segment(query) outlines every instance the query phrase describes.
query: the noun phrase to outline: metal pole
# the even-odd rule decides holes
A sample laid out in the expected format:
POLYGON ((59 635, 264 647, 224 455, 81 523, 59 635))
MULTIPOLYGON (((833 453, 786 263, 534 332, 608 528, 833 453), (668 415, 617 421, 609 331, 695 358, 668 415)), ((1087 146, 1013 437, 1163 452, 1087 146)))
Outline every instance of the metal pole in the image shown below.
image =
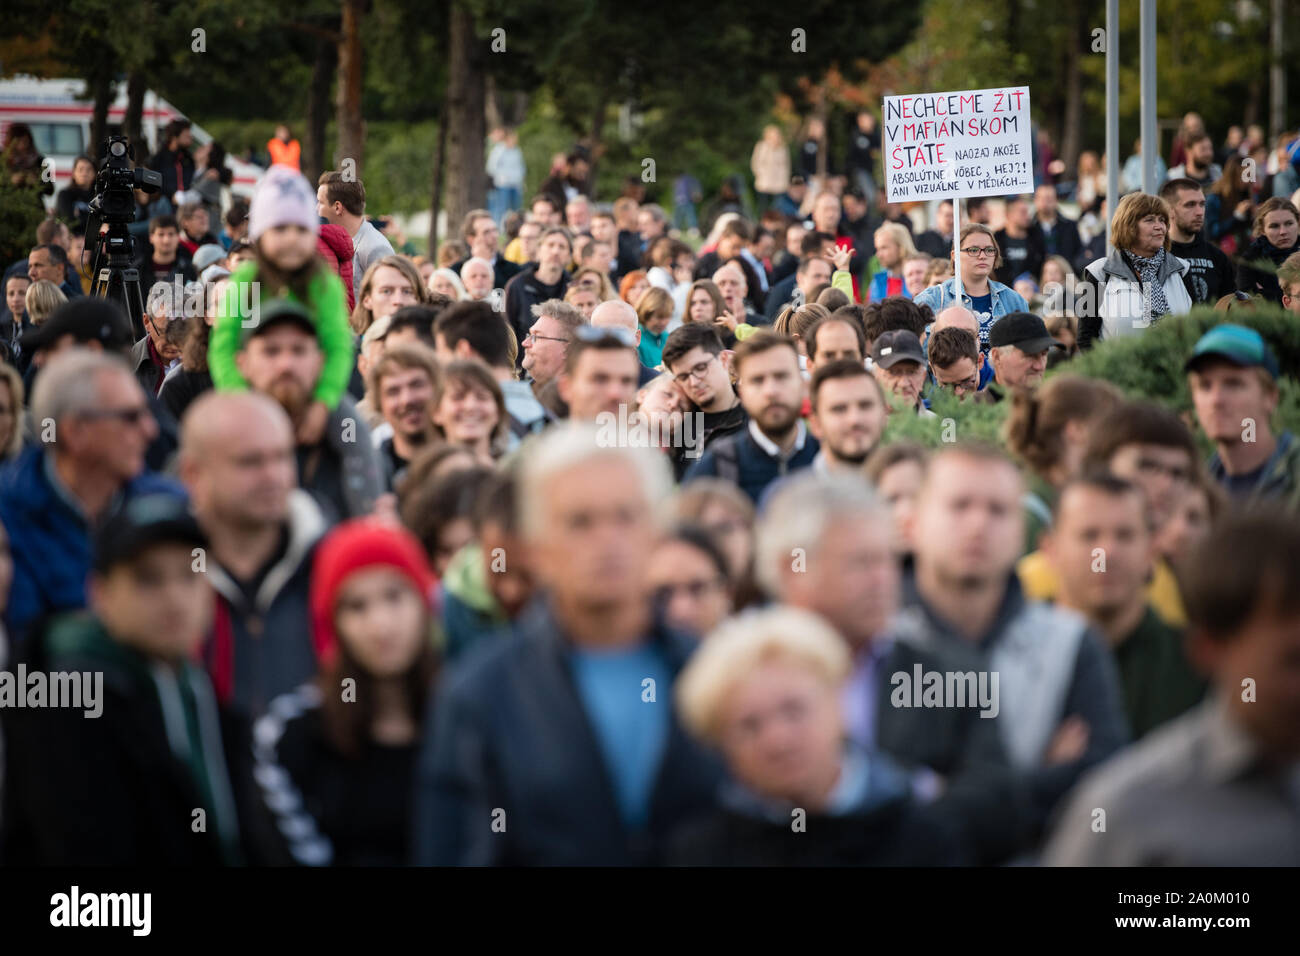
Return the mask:
POLYGON ((1121 163, 1119 128, 1119 0, 1106 0, 1106 120, 1105 145, 1107 188, 1107 212, 1105 226, 1108 254, 1111 250, 1111 221, 1119 196, 1119 176, 1121 163))
POLYGON ((955 194, 952 198, 953 218, 953 258, 955 282, 957 297, 955 304, 961 305, 963 291, 961 275, 961 254, 959 250, 960 246, 961 218, 961 206, 962 198, 955 194))
POLYGON ((1142 191, 1149 194, 1156 193, 1160 184, 1156 182, 1156 163, 1160 148, 1157 126, 1156 79, 1156 0, 1140 0, 1140 96, 1142 155, 1142 191))
POLYGON ((1270 67, 1270 139, 1275 140, 1283 131, 1285 127, 1286 99, 1286 66, 1284 58, 1284 48, 1283 31, 1284 27, 1283 10, 1283 0, 1272 0, 1271 32, 1271 47, 1272 61, 1270 67))

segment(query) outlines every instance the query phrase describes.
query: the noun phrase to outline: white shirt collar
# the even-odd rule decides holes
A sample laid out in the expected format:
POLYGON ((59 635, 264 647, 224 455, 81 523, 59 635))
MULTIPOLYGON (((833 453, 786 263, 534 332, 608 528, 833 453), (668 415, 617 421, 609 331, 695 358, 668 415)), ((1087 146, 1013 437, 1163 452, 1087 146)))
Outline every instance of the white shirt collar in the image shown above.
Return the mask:
MULTIPOLYGON (((751 418, 749 422, 749 431, 752 438, 766 454, 773 458, 782 458, 780 448, 762 432, 755 419, 751 418)), ((795 443, 786 458, 792 457, 803 449, 806 442, 807 430, 804 422, 801 418, 797 424, 797 429, 795 443)))

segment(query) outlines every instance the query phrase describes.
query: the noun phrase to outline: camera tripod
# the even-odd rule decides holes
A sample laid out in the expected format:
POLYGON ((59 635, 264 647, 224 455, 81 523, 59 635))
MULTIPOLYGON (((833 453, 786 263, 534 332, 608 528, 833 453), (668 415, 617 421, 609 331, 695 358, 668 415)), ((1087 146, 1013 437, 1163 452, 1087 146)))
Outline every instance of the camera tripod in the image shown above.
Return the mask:
POLYGON ((138 340, 145 335, 143 320, 145 305, 140 276, 133 254, 133 239, 124 223, 110 222, 106 233, 97 236, 92 270, 94 277, 90 295, 107 298, 118 303, 130 320, 134 338, 138 340))

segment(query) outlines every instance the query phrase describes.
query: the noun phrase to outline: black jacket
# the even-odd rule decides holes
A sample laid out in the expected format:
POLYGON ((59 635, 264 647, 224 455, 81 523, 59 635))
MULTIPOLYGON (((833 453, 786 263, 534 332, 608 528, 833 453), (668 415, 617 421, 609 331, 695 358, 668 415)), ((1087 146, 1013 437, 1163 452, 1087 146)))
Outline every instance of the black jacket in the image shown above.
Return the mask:
POLYGON ((797 285, 797 273, 792 273, 786 278, 776 283, 769 288, 764 311, 764 316, 768 325, 772 324, 783 308, 790 303, 797 285))
POLYGON ((313 498, 302 490, 291 493, 285 538, 281 552, 275 555, 257 582, 238 582, 210 555, 206 572, 217 596, 212 632, 204 648, 204 659, 222 704, 254 720, 264 713, 272 700, 297 688, 316 673, 317 661, 310 630, 310 583, 316 543, 327 529, 326 519, 313 498))
POLYGON ((1237 288, 1252 295, 1261 295, 1268 301, 1280 304, 1282 292, 1276 275, 1276 268, 1290 256, 1300 251, 1300 242, 1288 249, 1282 250, 1276 248, 1265 237, 1259 236, 1247 248, 1238 261, 1236 280, 1237 288))
MULTIPOLYGON (((206 675, 198 667, 184 665, 175 684, 151 671, 147 659, 111 639, 99 623, 82 614, 60 619, 27 647, 27 671, 102 672, 101 714, 88 718, 82 708, 0 709, 5 729, 7 762, 2 861, 8 865, 65 866, 199 866, 260 862, 266 831, 260 828, 252 777, 248 727, 233 715, 216 709, 206 675), (168 687, 192 687, 205 740, 216 740, 220 747, 203 748, 203 761, 217 797, 206 799, 193 771, 170 744, 164 696, 176 701, 168 687)), ((180 710, 175 711, 172 734, 182 734, 180 710)))
POLYGON ((642 268, 642 258, 643 254, 642 243, 639 233, 628 230, 620 230, 617 235, 617 262, 612 277, 617 284, 627 273, 642 268))
POLYGON ((899 631, 876 671, 875 740, 858 742, 885 753, 908 769, 928 768, 946 781, 935 808, 959 827, 975 861, 982 864, 998 863, 1012 856, 1023 845, 1027 829, 1021 822, 1026 800, 998 734, 998 718, 981 717, 977 708, 893 707, 893 674, 912 675, 918 665, 925 672, 968 672, 982 667, 973 649, 941 643, 899 631))
POLYGON ((523 342, 534 321, 531 311, 532 306, 552 298, 563 299, 571 277, 567 271, 562 271, 558 282, 551 286, 544 285, 536 277, 536 264, 529 264, 506 284, 504 300, 506 316, 520 345, 517 358, 517 366, 522 369, 522 363, 525 353, 523 342))
MULTIPOLYGON (((419 865, 643 865, 660 861, 671 830, 709 807, 722 773, 717 761, 689 737, 673 716, 651 797, 647 832, 631 834, 622 822, 611 778, 569 666, 566 641, 543 595, 525 610, 509 639, 489 642, 471 652, 446 676, 431 710, 432 732, 426 731, 417 769, 414 859, 419 865)), ((656 619, 649 639, 658 647, 675 678, 695 645, 656 619)), ((669 688, 662 687, 653 706, 673 707, 669 688)))
POLYGON ((320 709, 321 689, 313 682, 278 698, 255 725, 253 748, 255 773, 268 814, 275 822, 277 862, 316 866, 399 866, 408 863, 410 846, 409 825, 417 744, 384 747, 368 741, 354 759, 339 752, 326 736, 320 709))
POLYGON ((959 830, 945 813, 934 807, 919 804, 900 794, 876 805, 861 807, 844 815, 806 814, 797 830, 791 811, 765 813, 751 800, 724 797, 714 812, 682 826, 674 836, 667 863, 677 866, 941 866, 970 863, 959 830))
POLYGON ((182 149, 173 151, 164 148, 150 158, 147 167, 161 174, 161 187, 159 195, 171 202, 175 192, 191 188, 195 167, 193 158, 188 150, 182 149))
POLYGON ((1004 265, 994 270, 993 278, 1008 286, 1013 286, 1016 278, 1024 272, 1029 272, 1037 283, 1046 255, 1044 238, 1040 228, 1031 222, 1025 242, 1027 246, 1027 254, 1021 262, 1012 262, 1008 257, 1008 244, 1010 240, 1005 228, 995 233, 995 239, 1000 250, 1004 265))
MULTIPOLYGON (((1071 263, 1072 270, 1082 250, 1082 244, 1076 221, 1058 215, 1052 229, 1045 232, 1037 217, 1034 217, 1031 228, 1042 239, 1044 256, 1061 255, 1071 263)), ((1035 273, 1036 280, 1040 273, 1035 273)))
POLYGON ((169 374, 165 379, 158 396, 159 400, 177 421, 181 419, 190 403, 207 391, 212 390, 214 386, 210 372, 206 368, 202 371, 192 371, 180 368, 169 374))
POLYGON ((936 230, 927 230, 916 237, 915 243, 917 250, 938 259, 948 259, 953 248, 952 236, 945 237, 936 230))

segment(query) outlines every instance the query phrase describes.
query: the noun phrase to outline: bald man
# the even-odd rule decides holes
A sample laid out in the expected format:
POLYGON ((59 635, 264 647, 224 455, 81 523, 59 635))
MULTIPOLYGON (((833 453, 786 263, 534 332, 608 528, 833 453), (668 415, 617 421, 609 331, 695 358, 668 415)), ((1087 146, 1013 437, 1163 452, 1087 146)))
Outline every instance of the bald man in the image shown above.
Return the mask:
MULTIPOLYGON (((963 328, 972 333, 977 343, 980 341, 978 320, 972 311, 960 305, 952 305, 940 311, 933 323, 929 326, 923 346, 926 350, 928 359, 928 346, 930 337, 944 328, 953 327, 963 328)), ((986 351, 980 351, 980 357, 978 390, 984 390, 995 376, 986 351)), ((927 361, 927 384, 932 388, 937 386, 932 369, 927 361)))
MULTIPOLYGON (((635 347, 640 345, 641 331, 637 313, 631 305, 620 299, 613 299, 599 304, 591 315, 590 323, 594 328, 621 329, 632 335, 632 343, 635 347)), ((639 373, 638 390, 656 378, 659 373, 655 370, 639 363, 639 373)))
POLYGON ((747 323, 752 325, 767 324, 758 314, 747 309, 746 298, 748 291, 747 281, 744 272, 736 262, 727 262, 713 273, 712 280, 722 294, 728 313, 735 318, 736 324, 747 323))
POLYGON ((957 327, 967 329, 979 340, 979 327, 978 320, 972 311, 960 305, 952 305, 940 311, 930 329, 930 335, 946 327, 957 327))
POLYGON ((316 674, 317 664, 310 631, 309 590, 314 545, 327 528, 325 518, 312 497, 297 487, 294 432, 289 417, 277 402, 256 392, 207 392, 191 404, 182 423, 179 475, 191 495, 196 516, 210 540, 207 554, 195 556, 196 570, 205 571, 218 597, 217 625, 206 646, 207 664, 220 699, 251 719, 259 717, 273 698, 296 688, 316 674))

